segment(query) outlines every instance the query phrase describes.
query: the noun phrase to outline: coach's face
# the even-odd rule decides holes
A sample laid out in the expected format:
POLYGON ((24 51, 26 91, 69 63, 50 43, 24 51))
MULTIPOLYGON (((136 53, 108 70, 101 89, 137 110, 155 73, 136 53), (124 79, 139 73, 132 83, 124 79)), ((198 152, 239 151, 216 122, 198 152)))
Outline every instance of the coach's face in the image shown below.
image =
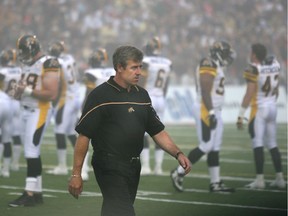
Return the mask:
POLYGON ((117 69, 116 79, 115 80, 118 84, 124 88, 128 88, 129 91, 130 86, 135 85, 138 83, 141 73, 142 66, 142 62, 136 62, 132 60, 128 60, 125 69, 124 67, 119 65, 117 69))

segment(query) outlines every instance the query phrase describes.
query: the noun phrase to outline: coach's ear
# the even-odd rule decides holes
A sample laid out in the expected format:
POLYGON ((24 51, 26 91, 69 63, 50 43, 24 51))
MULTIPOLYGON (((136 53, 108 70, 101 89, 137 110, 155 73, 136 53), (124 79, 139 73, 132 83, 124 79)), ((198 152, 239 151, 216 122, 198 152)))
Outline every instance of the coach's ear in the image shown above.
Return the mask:
POLYGON ((118 64, 117 67, 116 73, 117 72, 121 73, 123 70, 124 69, 122 65, 120 64, 118 64))

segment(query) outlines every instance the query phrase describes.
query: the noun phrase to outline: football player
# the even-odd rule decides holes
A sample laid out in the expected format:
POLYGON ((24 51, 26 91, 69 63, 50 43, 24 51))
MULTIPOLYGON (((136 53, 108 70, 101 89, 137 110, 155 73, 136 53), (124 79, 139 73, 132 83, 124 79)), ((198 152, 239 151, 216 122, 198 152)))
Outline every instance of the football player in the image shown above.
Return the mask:
POLYGON ((276 127, 277 105, 276 103, 278 95, 279 80, 281 69, 280 65, 275 56, 268 56, 266 59, 266 47, 262 44, 256 43, 251 46, 250 60, 251 62, 244 72, 244 77, 247 83, 246 93, 243 98, 239 112, 237 123, 238 129, 243 129, 243 120, 246 109, 250 106, 251 110, 249 121, 249 133, 252 140, 252 145, 254 154, 254 158, 256 170, 256 179, 251 183, 245 186, 252 189, 261 189, 265 188, 265 184, 263 171, 264 167, 264 137, 267 137, 267 146, 270 152, 276 174, 276 178, 269 186, 282 189, 286 187, 286 184, 284 180, 282 169, 282 162, 281 157, 277 143, 276 134, 276 127))
MULTIPOLYGON (((54 169, 46 171, 48 174, 61 175, 68 175, 67 158, 67 151, 66 136, 74 148, 75 143, 76 139, 76 132, 74 128, 76 124, 81 105, 79 99, 79 85, 76 78, 78 73, 77 68, 76 62, 73 56, 67 53, 65 45, 63 41, 57 41, 50 44, 48 51, 50 55, 58 59, 62 69, 62 74, 63 76, 61 88, 61 95, 57 104, 55 104, 55 109, 53 114, 55 122, 54 131, 56 139, 57 151, 58 165, 54 169)), ((83 172, 83 179, 87 179, 87 174, 83 172)))
MULTIPOLYGON (((172 70, 172 62, 168 58, 161 56, 161 43, 159 37, 156 36, 149 40, 144 48, 144 54, 142 76, 141 76, 139 85, 145 88, 148 92, 152 101, 152 105, 158 114, 160 118, 163 118, 165 109, 165 94, 166 94, 169 81, 169 76, 172 70)), ((147 132, 144 137, 144 147, 141 153, 141 165, 142 163, 141 175, 147 175, 151 174, 150 162, 149 137, 147 132)), ((162 168, 162 164, 164 155, 164 151, 155 144, 155 165, 153 171, 155 175, 160 175, 163 173, 162 168)))
POLYGON ((111 67, 107 67, 108 57, 108 55, 106 49, 102 48, 98 48, 96 51, 92 52, 90 56, 88 61, 89 67, 84 73, 84 81, 86 88, 85 99, 89 93, 97 86, 98 86, 104 82, 106 82, 110 77, 115 75, 115 69, 111 67))
MULTIPOLYGON (((85 98, 83 101, 83 105, 86 100, 86 99, 89 94, 95 87, 100 85, 108 80, 110 77, 115 75, 115 69, 111 67, 107 67, 108 57, 108 55, 106 49, 102 48, 98 48, 97 50, 92 52, 89 57, 88 61, 89 67, 88 69, 84 71, 84 82, 86 89, 85 94, 85 98)), ((88 165, 89 151, 87 151, 82 170, 88 170, 88 165)), ((83 176, 83 171, 82 172, 82 178, 84 181, 83 176)))
POLYGON ((4 83, 4 91, 9 97, 11 99, 10 104, 10 112, 12 112, 12 117, 9 122, 11 126, 12 137, 13 141, 13 147, 12 162, 10 158, 11 157, 5 158, 3 165, 4 167, 2 175, 3 176, 9 177, 9 171, 8 167, 10 166, 10 169, 15 171, 19 170, 19 161, 21 154, 22 149, 20 135, 20 105, 19 100, 15 100, 13 96, 15 91, 16 85, 19 81, 21 77, 21 67, 16 66, 16 62, 17 54, 15 49, 10 49, 2 51, 0 58, 1 64, 0 73, 5 76, 4 83))
POLYGON ((12 117, 12 112, 10 111, 11 105, 11 100, 8 95, 4 92, 4 83, 5 75, 1 73, 0 74, 0 130, 2 133, 0 137, 0 176, 7 178, 10 176, 9 168, 10 164, 11 154, 12 154, 11 149, 11 135, 12 137, 11 130, 11 126, 10 122, 12 117), (3 168, 1 167, 2 157, 3 155, 3 168))
MULTIPOLYGON (((203 155, 207 154, 207 163, 210 176, 210 183, 209 188, 210 192, 220 192, 229 193, 234 192, 234 188, 226 187, 221 179, 220 174, 219 153, 222 145, 223 125, 221 114, 222 107, 224 102, 225 91, 224 86, 225 76, 224 71, 232 62, 235 56, 235 53, 230 44, 224 41, 215 41, 210 49, 210 56, 202 59, 196 71, 197 82, 197 100, 194 105, 196 123, 198 139, 199 139, 199 146, 195 148, 190 152, 188 157, 192 165, 199 161, 199 160, 203 155)), ((183 191, 183 181, 184 171, 179 167, 178 167, 170 172, 173 185, 177 191, 183 191)))
POLYGON ((23 64, 21 78, 17 85, 14 97, 20 100, 21 110, 20 118, 21 120, 21 137, 24 147, 24 154, 27 164, 27 172, 25 182, 25 188, 23 193, 20 197, 9 203, 9 206, 13 207, 26 206, 32 206, 43 203, 42 186, 42 162, 40 157, 42 140, 46 127, 50 121, 50 119, 52 112, 52 105, 58 97, 61 67, 57 59, 50 56, 47 56, 42 53, 38 39, 35 35, 24 35, 18 38, 17 45, 18 58, 23 64))

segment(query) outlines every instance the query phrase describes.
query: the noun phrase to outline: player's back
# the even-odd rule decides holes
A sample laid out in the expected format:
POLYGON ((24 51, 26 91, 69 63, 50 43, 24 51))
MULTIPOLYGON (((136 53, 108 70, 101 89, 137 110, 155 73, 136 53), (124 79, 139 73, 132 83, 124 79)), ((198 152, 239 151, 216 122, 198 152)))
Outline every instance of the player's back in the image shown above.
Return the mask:
POLYGON ((65 91, 66 91, 65 95, 68 97, 75 97, 75 93, 78 91, 77 76, 78 71, 77 68, 76 62, 73 56, 69 54, 63 54, 58 58, 59 62, 61 65, 64 77, 65 87, 65 91))
POLYGON ((197 81, 196 79, 196 84, 197 90, 196 88, 198 102, 202 102, 201 88, 203 88, 200 84, 200 75, 203 74, 209 74, 215 77, 214 78, 212 89, 211 92, 211 97, 214 109, 215 108, 219 108, 223 105, 224 101, 225 92, 224 87, 225 74, 224 73, 224 68, 220 66, 217 62, 214 61, 210 58, 203 58, 197 68, 196 73, 197 81))
POLYGON ((164 57, 158 56, 145 56, 143 60, 143 63, 147 65, 145 67, 144 70, 148 69, 147 70, 147 75, 146 80, 143 85, 143 86, 149 93, 149 95, 159 96, 163 96, 165 90, 169 75, 170 75, 172 62, 168 59, 164 57))
POLYGON ((15 90, 15 86, 19 81, 21 77, 21 71, 22 71, 20 67, 12 66, 6 66, 8 67, 4 67, 0 68, 0 73, 4 75, 5 75, 4 84, 4 92, 5 92, 11 97, 15 96, 14 95, 15 90))
POLYGON ((92 88, 96 88, 94 87, 98 86, 104 82, 106 82, 110 77, 115 75, 115 71, 114 68, 103 68, 101 67, 97 68, 91 68, 86 70, 85 73, 87 75, 92 78, 89 79, 89 84, 95 86, 92 88))
POLYGON ((257 87, 257 92, 256 99, 255 101, 258 107, 264 106, 268 106, 276 103, 278 92, 279 82, 279 78, 280 70, 281 70, 279 62, 275 59, 273 61, 268 64, 265 64, 257 65, 258 72, 257 87))

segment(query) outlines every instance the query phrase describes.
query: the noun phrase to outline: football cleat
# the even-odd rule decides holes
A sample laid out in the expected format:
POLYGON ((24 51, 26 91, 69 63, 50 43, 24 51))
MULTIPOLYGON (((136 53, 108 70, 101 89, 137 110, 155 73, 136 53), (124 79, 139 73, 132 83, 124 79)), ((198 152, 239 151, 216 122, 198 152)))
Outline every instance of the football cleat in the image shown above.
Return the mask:
POLYGON ((286 184, 284 180, 285 179, 280 179, 276 178, 275 180, 271 182, 270 187, 282 189, 285 189, 286 188, 286 184))
POLYGON ((33 195, 35 200, 35 204, 43 204, 43 202, 44 204, 43 197, 42 193, 34 193, 34 195, 33 195))
POLYGON ((9 178, 10 177, 10 173, 11 172, 2 170, 0 174, 0 176, 2 176, 4 178, 9 178))
POLYGON ((235 189, 233 188, 227 187, 221 180, 220 182, 212 183, 210 184, 209 188, 210 192, 217 193, 231 193, 235 192, 235 189))
POLYGON ((251 183, 247 185, 245 185, 245 188, 254 189, 263 189, 265 188, 265 184, 263 180, 256 180, 251 183))
POLYGON ((13 201, 9 203, 9 206, 12 207, 22 207, 35 206, 35 200, 34 196, 29 196, 27 192, 25 190, 22 195, 20 197, 13 201))
POLYGON ((83 181, 88 181, 89 179, 89 175, 88 171, 83 171, 82 169, 81 176, 83 181))
POLYGON ((161 167, 155 167, 154 172, 155 175, 162 175, 163 173, 163 171, 161 167))
POLYGON ((47 174, 58 175, 68 175, 68 168, 66 167, 56 166, 58 167, 53 168, 55 169, 49 170, 46 172, 47 174))
POLYGON ((151 170, 150 167, 144 167, 144 165, 141 169, 141 173, 140 174, 141 176, 150 175, 151 174, 151 170))
POLYGON ((177 191, 182 192, 183 192, 184 188, 183 190, 183 186, 184 174, 180 174, 177 172, 177 168, 173 170, 172 170, 170 174, 170 175, 172 182, 173 186, 177 191))
POLYGON ((10 170, 15 171, 19 171, 20 169, 19 164, 13 163, 12 163, 10 167, 10 170))

